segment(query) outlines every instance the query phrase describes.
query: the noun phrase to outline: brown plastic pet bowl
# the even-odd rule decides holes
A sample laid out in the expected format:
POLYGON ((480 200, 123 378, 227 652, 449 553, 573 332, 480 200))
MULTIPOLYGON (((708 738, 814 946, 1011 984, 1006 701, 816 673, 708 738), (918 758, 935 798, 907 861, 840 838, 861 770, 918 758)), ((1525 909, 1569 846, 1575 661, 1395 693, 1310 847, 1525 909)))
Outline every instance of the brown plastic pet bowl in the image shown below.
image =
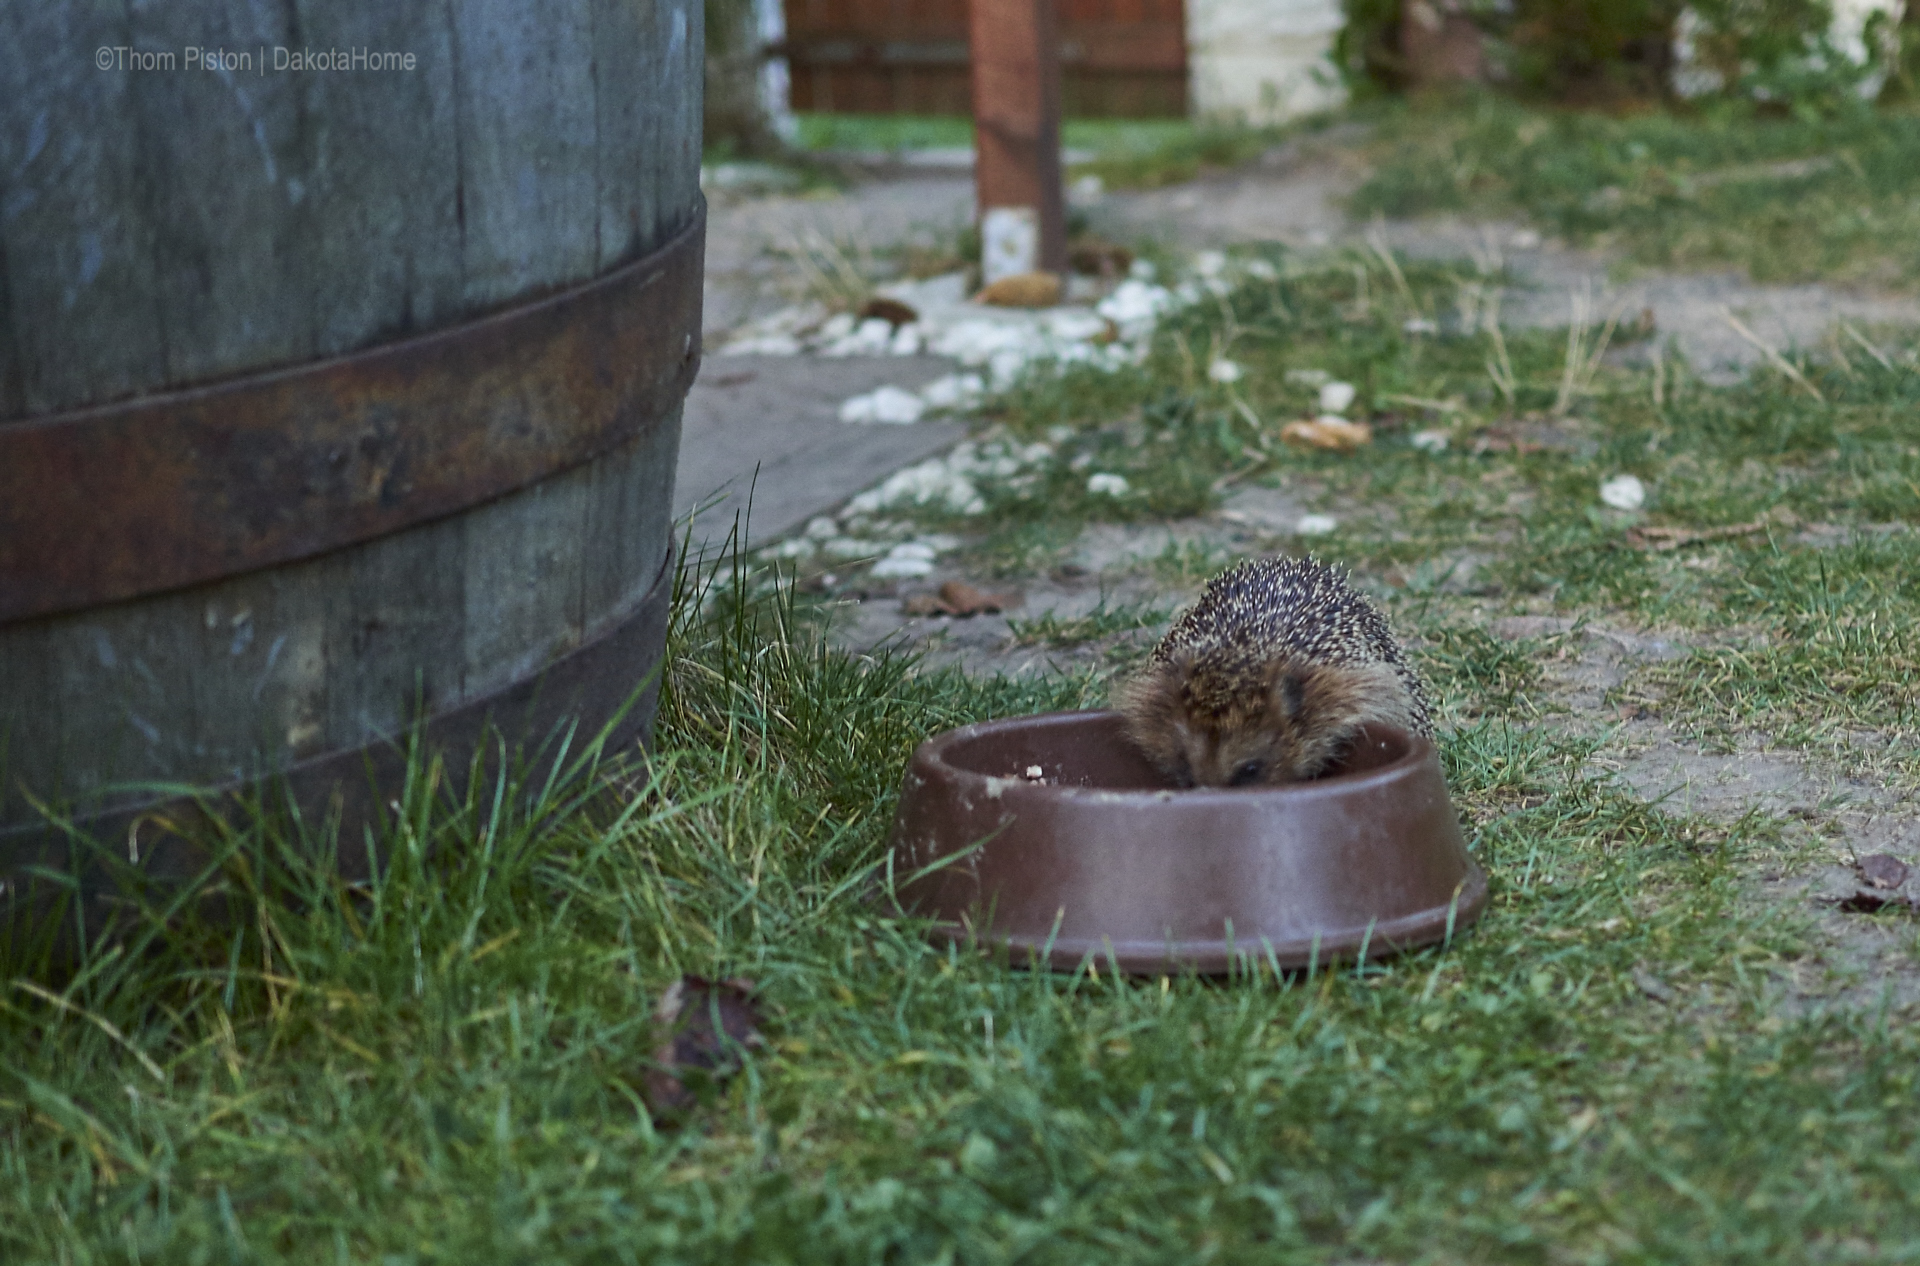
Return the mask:
POLYGON ((1117 712, 1073 712, 1000 720, 949 731, 920 745, 909 764, 892 839, 894 873, 903 910, 934 919, 937 938, 1009 946, 1015 958, 1072 970, 1090 954, 1134 974, 1180 969, 1222 974, 1238 956, 1294 968, 1364 957, 1369 961, 1445 939, 1477 920, 1488 897, 1485 873, 1468 856, 1432 743, 1385 727, 1367 732, 1333 774, 1280 787, 1175 790, 1124 740, 1117 712))

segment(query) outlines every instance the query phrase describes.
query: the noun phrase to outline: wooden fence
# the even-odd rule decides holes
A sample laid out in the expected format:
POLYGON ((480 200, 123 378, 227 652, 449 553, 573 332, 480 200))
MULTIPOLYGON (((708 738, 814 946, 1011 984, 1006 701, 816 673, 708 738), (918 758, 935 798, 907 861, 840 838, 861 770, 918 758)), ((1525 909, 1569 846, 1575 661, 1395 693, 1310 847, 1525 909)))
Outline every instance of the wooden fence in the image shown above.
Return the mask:
MULTIPOLYGON (((784 0, 792 105, 795 110, 861 113, 970 114, 966 0, 784 0)), ((1183 115, 1187 110, 1188 79, 1183 0, 1056 0, 1063 76, 1063 107, 1068 116, 1146 117, 1183 115)))

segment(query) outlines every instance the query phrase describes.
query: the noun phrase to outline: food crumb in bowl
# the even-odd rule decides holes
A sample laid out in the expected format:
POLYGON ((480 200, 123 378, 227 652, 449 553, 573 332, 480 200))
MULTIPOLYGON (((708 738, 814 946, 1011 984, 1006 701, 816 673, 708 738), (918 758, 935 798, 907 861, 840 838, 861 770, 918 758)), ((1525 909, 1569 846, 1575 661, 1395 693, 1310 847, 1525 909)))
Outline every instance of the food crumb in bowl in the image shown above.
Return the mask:
POLYGON ((1041 780, 1044 776, 1044 771, 1042 766, 1036 765, 1028 765, 1025 770, 1025 776, 1031 780, 1041 780))

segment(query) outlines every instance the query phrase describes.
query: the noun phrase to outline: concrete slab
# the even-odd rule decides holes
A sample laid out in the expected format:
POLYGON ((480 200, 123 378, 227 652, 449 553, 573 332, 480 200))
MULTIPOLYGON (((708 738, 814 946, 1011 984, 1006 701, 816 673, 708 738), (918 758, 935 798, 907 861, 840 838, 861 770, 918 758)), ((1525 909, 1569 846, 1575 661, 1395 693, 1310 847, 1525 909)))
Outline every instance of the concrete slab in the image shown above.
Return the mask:
POLYGON ((751 499, 750 543, 773 541, 897 470, 951 447, 967 434, 964 422, 924 421, 909 425, 851 424, 838 419, 843 400, 888 384, 914 390, 956 368, 946 357, 715 356, 708 358, 687 399, 675 489, 675 516, 682 519, 699 506, 695 542, 722 542, 751 499))

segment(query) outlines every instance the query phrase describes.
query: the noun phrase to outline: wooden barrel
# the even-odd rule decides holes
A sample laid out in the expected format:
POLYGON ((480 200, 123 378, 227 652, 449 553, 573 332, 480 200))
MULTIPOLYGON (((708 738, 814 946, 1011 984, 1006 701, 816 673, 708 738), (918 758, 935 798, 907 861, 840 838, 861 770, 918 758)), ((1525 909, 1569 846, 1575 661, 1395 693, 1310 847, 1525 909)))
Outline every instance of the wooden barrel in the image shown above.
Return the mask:
MULTIPOLYGON (((271 779, 309 808, 344 810, 343 866, 399 768, 394 741, 417 723, 458 762, 489 720, 522 739, 571 717, 592 733, 656 673, 671 590, 670 510, 683 395, 698 365, 704 206, 699 192, 701 8, 694 0, 471 0, 435 7, 362 0, 298 7, 200 0, 154 6, 22 5, 0 20, 0 746, 0 878, 50 854, 43 805, 117 840, 169 783, 231 790, 271 779)), ((620 719, 621 740, 650 724, 651 693, 620 719)))

